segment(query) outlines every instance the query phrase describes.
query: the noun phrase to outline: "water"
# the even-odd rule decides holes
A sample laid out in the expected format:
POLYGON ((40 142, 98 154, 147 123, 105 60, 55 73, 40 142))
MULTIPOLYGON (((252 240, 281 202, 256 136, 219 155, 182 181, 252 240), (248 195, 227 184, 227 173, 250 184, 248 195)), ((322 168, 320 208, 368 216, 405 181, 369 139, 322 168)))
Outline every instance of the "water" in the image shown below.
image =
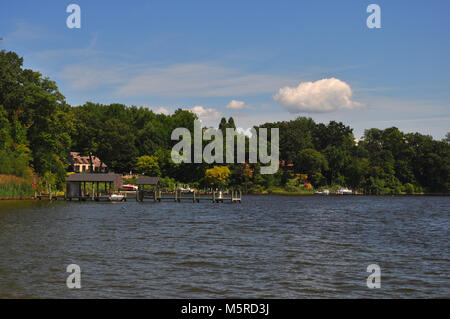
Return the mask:
POLYGON ((243 204, 183 203, 138 203, 131 201, 124 203, 56 202, 0 202, 0 297, 41 298, 273 298, 388 298, 393 297, 450 298, 449 253, 450 197, 305 197, 245 196, 243 204), (81 289, 67 289, 66 284, 66 267, 70 264, 78 264, 82 270, 81 289), (371 264, 378 264, 381 268, 381 289, 368 289, 366 267, 371 264))

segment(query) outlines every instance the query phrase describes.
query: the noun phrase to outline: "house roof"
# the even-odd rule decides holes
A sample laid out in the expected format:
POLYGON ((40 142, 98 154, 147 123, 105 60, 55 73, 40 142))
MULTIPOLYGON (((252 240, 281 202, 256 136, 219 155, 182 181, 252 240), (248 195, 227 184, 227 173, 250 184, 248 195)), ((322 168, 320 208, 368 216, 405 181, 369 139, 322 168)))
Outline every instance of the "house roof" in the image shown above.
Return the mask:
POLYGON ((152 177, 140 176, 142 177, 138 177, 136 184, 139 185, 156 185, 160 183, 160 178, 158 177, 152 177))
POLYGON ((66 178, 66 182, 116 182, 121 180, 122 179, 121 175, 117 174, 86 174, 82 173, 84 174, 72 174, 70 175, 66 178))
MULTIPOLYGON (((80 153, 78 152, 70 152, 70 159, 69 159, 72 164, 90 164, 89 157, 90 156, 80 156, 80 153)), ((102 166, 103 167, 107 167, 107 165, 103 163, 102 163, 100 159, 94 155, 91 156, 92 161, 92 165, 95 167, 100 167, 101 164, 102 166)))

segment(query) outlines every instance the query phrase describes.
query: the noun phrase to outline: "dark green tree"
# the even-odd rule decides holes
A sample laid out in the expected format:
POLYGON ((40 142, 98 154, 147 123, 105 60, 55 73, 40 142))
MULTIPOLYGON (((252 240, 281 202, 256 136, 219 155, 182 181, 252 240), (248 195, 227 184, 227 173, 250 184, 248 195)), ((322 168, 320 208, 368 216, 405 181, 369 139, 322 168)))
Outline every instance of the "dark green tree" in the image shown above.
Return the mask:
POLYGON ((324 171, 328 169, 328 162, 325 156, 319 152, 313 149, 306 149, 299 151, 295 159, 295 168, 298 173, 308 174, 308 176, 312 176, 318 173, 322 173, 324 171))

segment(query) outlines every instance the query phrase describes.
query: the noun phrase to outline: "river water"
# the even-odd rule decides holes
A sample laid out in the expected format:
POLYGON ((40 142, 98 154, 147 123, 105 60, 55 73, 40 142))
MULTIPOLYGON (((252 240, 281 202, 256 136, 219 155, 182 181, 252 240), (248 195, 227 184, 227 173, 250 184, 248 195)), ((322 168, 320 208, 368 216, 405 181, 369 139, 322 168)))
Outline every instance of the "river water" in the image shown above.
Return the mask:
POLYGON ((161 203, 129 201, 122 203, 24 201, 20 202, 0 202, 0 298, 279 298, 450 298, 449 251, 450 197, 369 197, 339 196, 320 197, 244 196, 242 204, 185 203, 165 202, 161 203), (68 289, 66 266, 77 263, 81 269, 81 289, 68 289), (368 289, 366 282, 368 276, 367 267, 372 263, 381 267, 381 288, 368 289))

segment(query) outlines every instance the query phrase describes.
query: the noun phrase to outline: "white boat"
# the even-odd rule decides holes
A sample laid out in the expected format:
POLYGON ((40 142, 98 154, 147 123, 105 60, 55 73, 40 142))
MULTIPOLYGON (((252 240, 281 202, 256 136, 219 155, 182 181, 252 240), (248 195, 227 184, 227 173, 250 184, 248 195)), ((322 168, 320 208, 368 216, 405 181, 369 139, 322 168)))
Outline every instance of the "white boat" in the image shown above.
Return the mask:
POLYGON ((341 188, 343 189, 338 189, 336 192, 336 194, 341 195, 352 195, 353 193, 353 191, 348 189, 349 188, 341 188))
POLYGON ((316 191, 315 194, 320 195, 329 195, 330 191, 327 189, 326 189, 322 191, 316 191))
POLYGON ((124 195, 120 194, 112 194, 109 196, 109 200, 112 201, 123 201, 125 197, 124 195))

